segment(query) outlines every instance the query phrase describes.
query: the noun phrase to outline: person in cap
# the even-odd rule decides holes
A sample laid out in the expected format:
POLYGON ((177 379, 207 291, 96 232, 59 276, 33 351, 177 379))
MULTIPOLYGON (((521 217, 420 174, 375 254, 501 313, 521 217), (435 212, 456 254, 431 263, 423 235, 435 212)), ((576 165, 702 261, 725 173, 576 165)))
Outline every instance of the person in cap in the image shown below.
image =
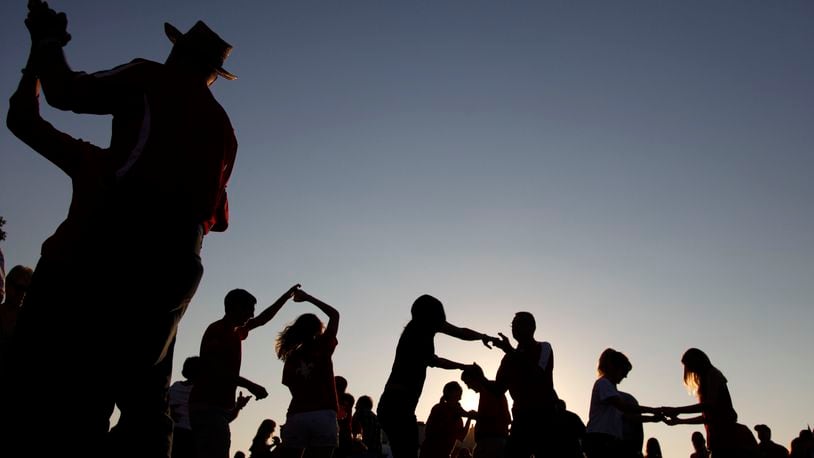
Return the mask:
POLYGON ((757 434, 759 442, 758 446, 761 458, 789 458, 789 451, 783 446, 771 440, 771 430, 766 424, 759 424, 753 427, 757 434))
POLYGON ((62 50, 69 40, 66 16, 35 0, 30 1, 26 23, 32 38, 32 57, 23 72, 39 79, 48 104, 57 108, 82 113, 114 115, 110 145, 104 152, 104 167, 95 178, 96 195, 84 209, 77 225, 46 242, 19 320, 13 350, 16 377, 11 377, 12 393, 35 393, 2 414, 13 423, 18 445, 40 436, 43 411, 55 425, 48 442, 57 453, 67 455, 169 457, 173 429, 167 399, 177 327, 198 286, 203 270, 200 257, 201 241, 210 231, 224 231, 229 223, 226 186, 235 161, 237 144, 229 116, 208 89, 217 77, 236 78, 222 66, 232 47, 200 20, 184 34, 168 23, 163 27, 173 46, 164 64, 139 58, 109 71, 87 73, 70 70, 62 50), (110 418, 116 406, 120 413, 114 436, 108 434, 110 418))

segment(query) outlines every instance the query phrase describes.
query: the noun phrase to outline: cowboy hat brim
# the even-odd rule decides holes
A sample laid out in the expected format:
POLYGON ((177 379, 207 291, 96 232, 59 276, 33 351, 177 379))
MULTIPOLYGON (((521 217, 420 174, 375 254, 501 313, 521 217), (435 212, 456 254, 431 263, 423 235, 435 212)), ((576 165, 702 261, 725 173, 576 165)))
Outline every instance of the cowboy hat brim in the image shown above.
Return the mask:
MULTIPOLYGON (((174 26, 165 21, 164 26, 165 33, 172 44, 176 44, 179 39, 183 37, 184 34, 174 26)), ((237 76, 228 71, 221 67, 216 67, 215 70, 218 75, 228 80, 236 80, 237 76)))

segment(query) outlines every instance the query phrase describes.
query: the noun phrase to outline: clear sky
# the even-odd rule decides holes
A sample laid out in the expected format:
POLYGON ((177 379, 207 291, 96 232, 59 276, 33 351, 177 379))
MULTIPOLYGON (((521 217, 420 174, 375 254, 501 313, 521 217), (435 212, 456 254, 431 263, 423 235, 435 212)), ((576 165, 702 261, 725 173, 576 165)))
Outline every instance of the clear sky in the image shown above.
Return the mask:
MULTIPOLYGON (((235 82, 217 80, 212 90, 231 116, 241 148, 229 188, 232 219, 229 232, 207 236, 204 245, 205 278, 179 330, 174 375, 186 356, 196 354, 204 328, 223 314, 222 297, 234 287, 249 289, 266 306, 294 282, 342 312, 334 370, 348 379, 350 393, 379 398, 412 300, 426 292, 444 301, 450 322, 493 334, 508 331, 514 311, 528 310, 538 318, 537 339, 551 341, 555 354, 555 385, 562 398, 586 421, 598 355, 608 346, 628 354, 635 368, 619 388, 634 394, 643 405, 683 405, 695 402, 682 385, 680 355, 691 346, 703 348, 726 376, 742 424, 768 423, 776 441, 786 444, 814 418, 814 371, 811 358, 814 288, 814 1, 521 0, 131 1, 52 0, 50 5, 67 13, 73 38, 66 51, 74 69, 104 70, 139 56, 163 62, 171 47, 161 25, 167 20, 184 32, 201 18, 236 47, 224 67, 240 76, 235 82)), ((0 214, 7 219, 6 264, 36 264, 40 244, 66 215, 70 191, 68 178, 2 128, 0 132, 0 214)), ((280 381, 282 364, 273 355, 273 340, 284 325, 311 306, 293 303, 244 343, 243 375, 269 388, 269 398, 249 405, 232 425, 234 450, 245 450, 263 417, 283 422, 290 395, 280 381)), ((26 57, 25 0, 6 0, 0 7, 0 108, 4 113, 26 57)), ((59 113, 49 108, 44 115, 62 129, 103 146, 109 143, 110 118, 59 113)), ((437 354, 464 362, 478 361, 493 376, 500 352, 438 336, 437 354)), ((647 425, 644 434, 659 438, 668 457, 689 456, 691 426, 647 425)), ((459 379, 459 372, 431 369, 417 413, 423 421, 447 381, 459 379)), ((144 272, 144 288, 150 288, 150 272, 144 272)), ((474 407, 471 391, 463 402, 474 407)))

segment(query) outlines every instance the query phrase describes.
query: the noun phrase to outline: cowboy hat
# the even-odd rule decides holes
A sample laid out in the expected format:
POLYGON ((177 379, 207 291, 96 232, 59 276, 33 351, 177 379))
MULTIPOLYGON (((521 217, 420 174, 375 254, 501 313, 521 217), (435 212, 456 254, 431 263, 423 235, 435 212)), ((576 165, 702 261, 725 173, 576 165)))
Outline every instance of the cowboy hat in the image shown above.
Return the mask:
POLYGON ((231 45, 227 43, 203 22, 199 20, 187 33, 182 33, 175 27, 168 23, 164 24, 165 33, 169 39, 174 45, 183 44, 185 51, 189 52, 198 58, 204 63, 211 66, 219 75, 229 80, 234 80, 238 77, 222 68, 223 63, 230 53, 232 49, 231 45))

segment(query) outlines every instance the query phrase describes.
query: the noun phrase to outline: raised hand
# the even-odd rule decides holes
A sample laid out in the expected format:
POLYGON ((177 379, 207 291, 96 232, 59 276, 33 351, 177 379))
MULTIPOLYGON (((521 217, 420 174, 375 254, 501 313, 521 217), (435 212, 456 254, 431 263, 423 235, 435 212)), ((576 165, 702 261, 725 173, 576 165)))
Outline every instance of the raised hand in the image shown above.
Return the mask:
POLYGON ((242 391, 240 391, 237 398, 235 407, 239 410, 245 407, 252 398, 252 396, 244 396, 242 391))
POLYGON ((285 293, 291 298, 295 298, 297 291, 299 291, 301 287, 301 283, 300 285, 299 283, 294 285, 285 293))
POLYGON ((65 13, 58 13, 54 10, 45 2, 37 0, 29 0, 28 4, 29 12, 25 20, 25 24, 31 36, 32 43, 40 43, 48 41, 58 42, 60 46, 64 46, 70 41, 71 37, 67 30, 67 18, 65 13))

